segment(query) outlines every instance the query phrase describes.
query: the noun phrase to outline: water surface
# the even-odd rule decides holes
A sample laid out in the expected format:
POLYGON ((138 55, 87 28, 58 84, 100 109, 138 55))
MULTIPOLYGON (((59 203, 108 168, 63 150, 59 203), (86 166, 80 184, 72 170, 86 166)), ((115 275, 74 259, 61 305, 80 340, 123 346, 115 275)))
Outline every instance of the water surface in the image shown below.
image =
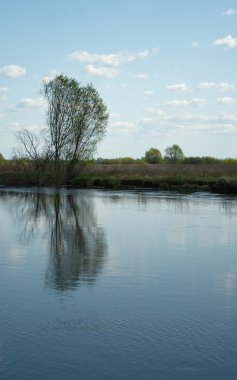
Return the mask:
POLYGON ((237 378, 237 233, 237 198, 198 193, 186 194, 155 192, 112 192, 88 190, 22 189, 1 189, 0 194, 0 378, 4 380, 103 379, 178 379, 233 380, 237 378))

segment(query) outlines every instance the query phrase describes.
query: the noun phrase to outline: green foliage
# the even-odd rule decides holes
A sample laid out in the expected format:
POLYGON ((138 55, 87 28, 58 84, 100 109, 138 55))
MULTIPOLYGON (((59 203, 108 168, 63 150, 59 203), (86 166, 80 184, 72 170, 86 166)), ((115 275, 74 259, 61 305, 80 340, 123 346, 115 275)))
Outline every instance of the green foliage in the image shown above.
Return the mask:
MULTIPOLYGON (((137 187, 152 188, 157 188, 167 190, 196 191, 210 191, 222 193, 233 193, 237 194, 237 161, 228 163, 223 159, 218 163, 214 162, 213 164, 202 162, 199 164, 189 164, 183 163, 176 165, 164 162, 160 165, 148 165, 134 160, 135 164, 127 164, 122 165, 118 163, 112 164, 100 164, 95 160, 93 161, 85 161, 78 163, 74 177, 64 182, 65 185, 85 187, 122 188, 133 188, 137 187)), ((20 159, 5 160, 0 166, 0 185, 32 186, 39 185, 47 185, 49 186, 58 184, 53 160, 47 163, 47 170, 41 173, 39 179, 35 166, 34 161, 24 158, 20 159)), ((202 161, 206 157, 200 157, 202 161)))
POLYGON ((48 105, 47 116, 47 122, 48 126, 47 133, 50 149, 50 155, 53 159, 57 172, 62 174, 62 169, 66 169, 67 176, 71 176, 78 161, 91 159, 96 149, 98 143, 104 135, 108 120, 108 114, 107 109, 99 95, 98 91, 91 85, 82 86, 75 80, 62 75, 59 75, 49 82, 45 83, 43 88, 45 97, 48 105))
POLYGON ((202 158, 205 164, 217 164, 221 163, 221 160, 214 157, 209 156, 206 156, 202 157, 202 158))
POLYGON ((229 165, 227 164, 234 165, 232 164, 237 164, 237 159, 233 158, 227 158, 223 160, 223 163, 229 165))
POLYGON ((175 144, 170 147, 167 147, 165 150, 165 160, 174 163, 181 162, 184 158, 184 154, 180 146, 176 144, 175 144))
POLYGON ((29 158, 32 162, 32 174, 37 175, 39 184, 46 178, 52 178, 56 184, 64 183, 74 177, 79 162, 91 159, 96 150, 98 142, 104 137, 109 115, 106 107, 97 90, 92 85, 82 86, 75 80, 63 75, 59 75, 50 81, 43 84, 43 92, 47 105, 46 121, 47 126, 40 137, 25 129, 18 132, 16 137, 20 143, 21 150, 18 150, 18 157, 23 158, 29 158))
POLYGON ((194 157, 190 156, 192 157, 185 157, 182 161, 182 163, 187 164, 218 164, 222 162, 222 161, 223 160, 208 156, 200 157, 198 156, 194 157))
POLYGON ((150 164, 155 164, 160 163, 162 159, 162 155, 160 151, 158 149, 154 148, 150 148, 149 150, 145 152, 145 162, 149 163, 150 164))
POLYGON ((131 157, 126 157, 112 158, 110 159, 106 158, 102 158, 100 157, 95 160, 96 164, 109 165, 126 165, 135 164, 139 164, 143 163, 143 160, 141 159, 135 159, 131 157))

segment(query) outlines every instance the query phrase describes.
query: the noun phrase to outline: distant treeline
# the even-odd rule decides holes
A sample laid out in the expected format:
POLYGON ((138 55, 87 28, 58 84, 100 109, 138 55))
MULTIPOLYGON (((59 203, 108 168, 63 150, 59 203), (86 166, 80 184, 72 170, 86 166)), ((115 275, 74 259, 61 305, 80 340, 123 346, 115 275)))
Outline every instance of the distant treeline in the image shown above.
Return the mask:
POLYGON ((0 186, 70 186, 84 188, 129 189, 140 188, 164 190, 189 191, 208 191, 226 194, 237 194, 237 160, 233 159, 217 159, 210 157, 186 157, 180 162, 167 162, 163 159, 159 164, 149 164, 143 159, 136 160, 125 156, 125 158, 109 159, 100 159, 80 162, 75 168, 73 177, 67 178, 62 171, 62 177, 59 179, 55 170, 54 163, 50 161, 46 163, 40 160, 35 162, 28 159, 24 159, 0 160, 0 186))
MULTIPOLYGON (((185 164, 237 164, 237 158, 228 158, 222 159, 209 156, 205 156, 201 157, 197 156, 191 156, 189 157, 185 157, 181 160, 178 162, 185 164)), ((144 157, 136 159, 130 157, 108 158, 102 158, 100 157, 98 158, 90 161, 91 163, 107 165, 114 165, 118 164, 123 165, 135 164, 152 163, 152 162, 146 162, 148 161, 144 157)), ((169 163, 173 161, 171 161, 165 158, 162 158, 159 162, 160 163, 169 163)), ((155 164, 158 162, 153 163, 155 164)))
MULTIPOLYGON (((91 164, 114 165, 118 164, 119 165, 132 165, 136 164, 140 165, 149 163, 150 164, 158 164, 156 163, 163 164, 171 163, 194 164, 233 164, 237 164, 237 158, 225 158, 223 159, 210 156, 191 156, 189 157, 185 157, 177 161, 173 161, 165 157, 164 158, 160 158, 158 162, 155 159, 154 162, 151 161, 145 157, 139 158, 126 157, 110 158, 104 158, 100 157, 95 159, 84 161, 81 163, 87 164, 91 164)), ((20 161, 16 156, 11 159, 5 159, 0 152, 0 165, 4 165, 12 163, 20 161)), ((25 161, 29 161, 29 159, 25 159, 25 161)))

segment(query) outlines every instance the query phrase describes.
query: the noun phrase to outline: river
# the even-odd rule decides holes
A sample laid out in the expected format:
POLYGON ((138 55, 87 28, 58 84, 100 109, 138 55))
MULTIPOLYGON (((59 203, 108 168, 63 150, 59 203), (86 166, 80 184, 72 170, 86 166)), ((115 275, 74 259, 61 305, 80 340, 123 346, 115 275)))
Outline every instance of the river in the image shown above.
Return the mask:
POLYGON ((236 380, 237 374, 237 198, 205 193, 181 194, 174 192, 130 191, 69 190, 65 189, 1 188, 0 194, 0 380, 76 380, 138 379, 183 380, 236 380))

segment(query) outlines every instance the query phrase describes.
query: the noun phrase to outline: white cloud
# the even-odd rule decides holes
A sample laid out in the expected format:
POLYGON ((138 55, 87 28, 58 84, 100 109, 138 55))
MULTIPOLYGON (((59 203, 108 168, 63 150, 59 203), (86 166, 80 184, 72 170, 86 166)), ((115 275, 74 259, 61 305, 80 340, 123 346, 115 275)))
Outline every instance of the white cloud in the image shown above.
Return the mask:
POLYGON ((236 102, 233 98, 229 97, 221 97, 223 98, 219 98, 217 99, 217 103, 226 105, 230 105, 236 102))
POLYGON ((7 87, 0 87, 0 92, 5 92, 9 89, 7 87))
POLYGON ((221 14, 221 15, 226 16, 231 16, 235 14, 237 14, 237 9, 231 8, 228 9, 221 14))
POLYGON ((197 87, 199 89, 216 89, 225 92, 229 91, 234 89, 236 87, 232 84, 227 82, 218 82, 220 83, 212 82, 200 82, 197 87))
POLYGON ((165 114, 160 108, 148 107, 147 108, 146 106, 145 111, 158 116, 164 116, 165 114))
POLYGON ((111 79, 112 79, 118 76, 119 75, 119 71, 117 68, 113 67, 97 66, 90 64, 85 67, 85 72, 88 74, 96 76, 105 77, 111 79))
MULTIPOLYGON (((206 99, 200 98, 196 98, 192 99, 175 99, 170 101, 164 102, 165 107, 166 106, 173 107, 185 107, 190 106, 199 107, 203 106, 206 102, 206 99)), ((165 113, 159 108, 151 107, 147 107, 146 106, 145 111, 150 113, 154 115, 161 116, 165 116, 165 113)))
POLYGON ((17 78, 22 76, 26 74, 26 69, 23 67, 22 67, 15 65, 7 65, 9 66, 5 66, 1 68, 0 69, 0 74, 1 74, 8 77, 13 78, 17 78))
POLYGON ((145 73, 138 73, 134 74, 131 74, 130 77, 137 78, 137 79, 141 79, 145 80, 149 79, 149 75, 145 73))
POLYGON ((1 96, 0 97, 0 101, 4 101, 7 100, 7 96, 3 95, 1 96))
POLYGON ((214 46, 218 46, 230 48, 234 48, 237 47, 237 38, 236 38, 231 35, 227 35, 226 37, 217 39, 211 44, 214 46))
POLYGON ((160 136, 169 135, 175 131, 180 130, 183 134, 188 133, 205 133, 205 131, 211 131, 215 134, 226 134, 237 135, 237 114, 230 114, 223 112, 218 115, 203 114, 186 112, 186 108, 181 108, 176 112, 164 113, 158 108, 149 107, 144 110, 151 114, 142 118, 136 123, 138 128, 137 132, 152 135, 159 133, 160 136))
POLYGON ((98 88, 100 91, 105 89, 108 90, 114 90, 118 91, 118 90, 127 88, 129 86, 125 83, 122 83, 116 84, 109 82, 111 83, 107 83, 100 86, 98 88))
POLYGON ((215 89, 216 87, 216 83, 212 82, 200 82, 197 87, 199 89, 215 89))
POLYGON ((167 88, 168 90, 175 91, 180 91, 185 92, 189 90, 188 85, 187 87, 186 83, 182 82, 184 83, 180 83, 172 85, 168 85, 167 88))
POLYGON ((146 90, 145 92, 144 90, 144 95, 145 97, 149 97, 153 95, 154 93, 154 91, 150 90, 146 90))
POLYGON ((44 106, 45 105, 45 101, 44 98, 34 98, 36 99, 28 98, 24 98, 14 107, 17 108, 39 108, 44 106))
POLYGON ((190 103, 191 102, 185 99, 176 99, 171 101, 166 102, 166 105, 173 107, 185 107, 189 105, 190 103))
MULTIPOLYGON (((222 111, 219 115, 202 114, 194 112, 190 113, 186 111, 187 109, 185 105, 194 104, 194 100, 191 101, 184 101, 181 105, 184 105, 184 107, 180 107, 177 112, 167 112, 165 113, 158 108, 148 107, 144 109, 151 114, 146 117, 142 118, 137 124, 148 125, 152 127, 159 125, 159 130, 169 132, 179 129, 188 132, 201 130, 199 132, 212 129, 215 134, 217 130, 224 130, 225 126, 228 131, 237 132, 237 114, 230 114, 222 111)), ((177 101, 176 105, 180 105, 177 101)))
POLYGON ((134 62, 134 61, 146 58, 149 54, 149 50, 144 50, 140 52, 135 52, 135 53, 127 51, 123 51, 111 54, 102 54, 90 53, 86 51, 76 51, 72 53, 67 55, 67 59, 77 61, 84 63, 88 63, 101 66, 110 66, 117 67, 127 63, 134 62))
MULTIPOLYGON (((142 50, 144 51, 136 52, 122 51, 111 54, 102 54, 90 53, 86 51, 76 51, 72 53, 67 55, 67 58, 72 61, 77 61, 85 64, 85 72, 91 75, 99 76, 104 77, 111 79, 116 78, 119 74, 119 68, 125 64, 129 63, 146 58, 149 54, 149 50, 142 50)), ((144 77, 141 79, 147 79, 148 76, 146 74, 146 78, 144 77)))
POLYGON ((187 131, 193 131, 197 132, 208 131, 213 131, 213 133, 218 134, 235 134, 237 133, 237 129, 234 125, 227 123, 217 124, 219 123, 211 123, 207 124, 191 124, 188 126, 183 127, 181 128, 187 131))
POLYGON ((234 89, 236 87, 232 84, 230 84, 226 82, 221 82, 217 84, 217 88, 221 91, 226 92, 234 89))
POLYGON ((185 99, 176 99, 169 101, 168 101, 164 103, 166 106, 173 107, 187 107, 189 106, 200 107, 206 103, 206 100, 202 98, 196 98, 192 99, 189 99, 191 100, 185 99))

